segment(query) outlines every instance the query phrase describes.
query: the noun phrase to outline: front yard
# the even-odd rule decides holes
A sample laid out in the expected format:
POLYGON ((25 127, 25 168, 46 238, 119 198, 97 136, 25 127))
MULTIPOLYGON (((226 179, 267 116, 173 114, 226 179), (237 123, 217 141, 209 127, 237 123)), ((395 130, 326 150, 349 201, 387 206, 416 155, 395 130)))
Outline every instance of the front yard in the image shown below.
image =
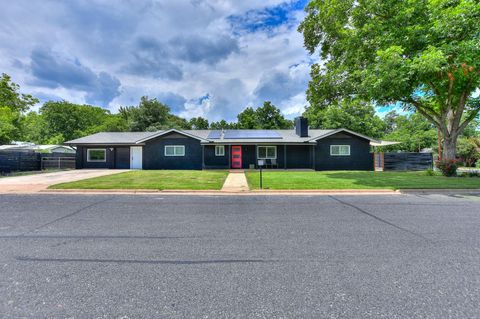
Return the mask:
POLYGON ((144 189, 167 190, 220 190, 229 172, 220 170, 210 171, 180 170, 144 170, 142 171, 131 171, 123 173, 93 178, 67 183, 58 184, 48 187, 51 189, 144 189))
MULTIPOLYGON (((457 177, 427 176, 425 172, 382 172, 360 171, 263 171, 263 188, 276 190, 289 189, 304 190, 311 189, 390 189, 394 190, 401 189, 473 189, 480 188, 480 178, 476 177, 457 177)), ((259 189, 259 171, 248 171, 246 174, 249 185, 251 189, 259 189)))

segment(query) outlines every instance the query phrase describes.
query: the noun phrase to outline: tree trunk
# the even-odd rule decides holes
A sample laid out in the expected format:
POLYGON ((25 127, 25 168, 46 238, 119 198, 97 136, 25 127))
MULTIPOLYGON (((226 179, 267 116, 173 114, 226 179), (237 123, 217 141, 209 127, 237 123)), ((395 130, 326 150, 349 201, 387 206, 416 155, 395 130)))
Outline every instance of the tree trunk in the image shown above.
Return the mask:
POLYGON ((455 160, 456 158, 456 152, 457 138, 444 136, 443 147, 443 153, 442 160, 455 160))

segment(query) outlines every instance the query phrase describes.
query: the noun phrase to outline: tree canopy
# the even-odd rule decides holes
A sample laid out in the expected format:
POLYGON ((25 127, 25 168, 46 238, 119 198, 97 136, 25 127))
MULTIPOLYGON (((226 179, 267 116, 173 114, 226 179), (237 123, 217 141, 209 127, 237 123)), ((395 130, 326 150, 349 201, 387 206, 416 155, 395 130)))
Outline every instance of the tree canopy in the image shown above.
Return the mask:
POLYGON ((343 100, 339 102, 335 102, 331 105, 325 108, 320 108, 312 106, 307 107, 304 115, 309 121, 309 125, 313 128, 328 129, 347 128, 356 132, 375 138, 379 138, 383 136, 385 131, 385 123, 375 112, 374 106, 370 103, 357 100, 343 100))
POLYGON ((321 108, 336 101, 354 96, 380 104, 399 104, 407 109, 416 110, 441 130, 444 140, 444 159, 455 159, 455 148, 457 139, 469 122, 475 118, 480 110, 480 99, 474 95, 480 84, 480 4, 477 0, 428 0, 408 1, 386 0, 312 0, 306 7, 307 15, 298 30, 303 33, 305 47, 313 54, 318 48, 323 63, 313 64, 307 97, 312 106, 321 108))
POLYGON ((237 116, 237 128, 242 129, 288 129, 293 127, 293 122, 287 119, 283 116, 278 108, 273 105, 270 101, 266 101, 262 106, 255 109, 248 107, 237 116))

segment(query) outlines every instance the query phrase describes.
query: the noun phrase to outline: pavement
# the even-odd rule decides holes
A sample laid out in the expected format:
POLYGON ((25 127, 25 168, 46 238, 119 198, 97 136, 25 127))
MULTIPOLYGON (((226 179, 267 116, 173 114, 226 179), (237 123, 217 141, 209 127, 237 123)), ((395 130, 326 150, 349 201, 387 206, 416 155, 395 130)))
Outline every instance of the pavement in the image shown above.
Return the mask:
POLYGON ((129 170, 90 169, 83 169, 81 170, 76 170, 60 171, 49 173, 44 173, 20 176, 4 177, 0 178, 0 193, 33 193, 45 190, 51 185, 60 183, 71 182, 83 179, 109 175, 124 172, 129 170))
POLYGON ((223 192, 245 192, 250 190, 249 187, 246 177, 246 176, 243 170, 230 170, 230 171, 227 177, 221 190, 223 192))
POLYGON ((15 195, 0 195, 0 315, 5 318, 347 318, 480 318, 480 197, 475 195, 459 195, 291 196, 229 196, 97 195, 43 194, 15 195))

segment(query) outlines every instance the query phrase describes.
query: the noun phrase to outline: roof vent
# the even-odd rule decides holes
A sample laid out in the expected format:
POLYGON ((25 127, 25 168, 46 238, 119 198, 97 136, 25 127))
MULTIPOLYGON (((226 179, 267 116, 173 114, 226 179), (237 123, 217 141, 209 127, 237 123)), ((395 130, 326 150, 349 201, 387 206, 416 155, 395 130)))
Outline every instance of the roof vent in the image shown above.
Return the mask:
POLYGON ((298 136, 303 137, 308 137, 308 120, 305 118, 301 116, 296 118, 295 119, 295 131, 298 136))

